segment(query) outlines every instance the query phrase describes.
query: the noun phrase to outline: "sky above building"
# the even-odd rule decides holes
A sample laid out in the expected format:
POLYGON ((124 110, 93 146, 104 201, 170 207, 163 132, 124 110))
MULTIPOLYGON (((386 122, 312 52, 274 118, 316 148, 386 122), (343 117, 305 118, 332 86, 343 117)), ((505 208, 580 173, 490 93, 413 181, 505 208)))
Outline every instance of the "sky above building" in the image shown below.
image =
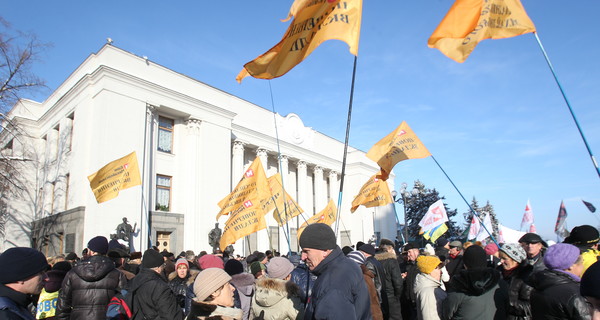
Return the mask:
MULTIPOLYGON (((349 145, 365 151, 404 121, 409 124, 468 201, 475 197, 481 206, 490 201, 502 225, 518 230, 527 201, 531 202, 537 230, 546 238, 555 240, 554 227, 561 200, 566 204, 568 229, 581 224, 600 225, 600 210, 593 214, 582 204, 582 198, 600 208, 600 180, 563 98, 533 34, 499 40, 483 40, 464 63, 460 64, 427 46, 427 40, 453 3, 448 0, 402 1, 364 1, 349 145)), ((348 46, 340 41, 326 41, 303 62, 283 77, 268 81, 248 77, 239 85, 234 79, 244 64, 270 49, 280 40, 290 22, 281 22, 287 15, 292 0, 256 0, 252 1, 183 1, 169 2, 147 1, 12 1, 5 3, 1 15, 15 29, 36 34, 40 41, 51 44, 31 70, 47 82, 47 90, 28 97, 41 102, 65 80, 86 57, 97 51, 111 38, 114 45, 161 65, 285 116, 290 113, 297 113, 307 126, 343 142, 345 135, 354 56, 348 52, 348 46)), ((600 5, 598 1, 522 1, 553 64, 592 151, 600 152, 600 68, 597 15, 600 5)), ((406 160, 396 165, 396 191, 404 181, 411 187, 416 179, 440 192, 449 208, 467 213, 468 207, 432 158, 406 160)), ((464 223, 461 213, 454 220, 464 223)), ((399 216, 402 221, 402 207, 398 205, 399 216)), ((355 197, 345 192, 344 197, 355 197)))

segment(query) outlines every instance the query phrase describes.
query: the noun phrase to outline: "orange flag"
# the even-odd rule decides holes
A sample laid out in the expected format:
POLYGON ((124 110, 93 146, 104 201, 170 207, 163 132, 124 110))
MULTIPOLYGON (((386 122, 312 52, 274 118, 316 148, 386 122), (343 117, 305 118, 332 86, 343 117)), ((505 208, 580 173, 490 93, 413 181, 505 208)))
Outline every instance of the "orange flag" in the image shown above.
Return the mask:
POLYGON ((280 227, 292 218, 297 216, 303 212, 303 211, 290 195, 285 191, 285 199, 286 205, 284 206, 283 186, 282 185, 280 172, 268 178, 268 181, 271 193, 271 197, 262 204, 265 214, 274 209, 273 216, 280 227))
POLYGON ((239 239, 253 233, 266 228, 265 215, 261 205, 261 200, 258 195, 254 194, 244 200, 244 201, 236 210, 232 212, 228 220, 226 221, 220 243, 221 250, 224 251, 227 246, 234 243, 239 239))
POLYGON ((370 159, 378 163, 382 171, 381 174, 383 180, 386 180, 395 164, 401 161, 408 159, 424 158, 432 155, 404 120, 394 131, 375 144, 368 152, 366 156, 370 159))
POLYGON ((136 154, 135 151, 128 155, 119 159, 113 161, 109 163, 96 172, 88 176, 91 188, 98 203, 101 203, 112 199, 118 196, 120 190, 123 190, 134 186, 141 185, 140 173, 136 154))
POLYGON ((218 205, 221 209, 216 217, 217 221, 221 215, 227 215, 231 212, 238 209, 242 204, 244 202, 249 199, 255 199, 257 200, 256 204, 266 200, 271 196, 267 179, 260 158, 256 157, 252 164, 246 171, 237 185, 231 193, 220 201, 218 205))
POLYGON ((491 38, 495 39, 508 38, 536 31, 534 24, 528 16, 519 0, 456 0, 454 4, 428 40, 428 46, 437 49, 450 58, 460 63, 464 62, 480 41, 491 38))
POLYGON ((315 223, 324 223, 330 226, 336 219, 337 212, 337 208, 333 201, 334 200, 330 200, 326 207, 320 212, 316 214, 303 223, 297 232, 298 239, 299 239, 304 229, 309 225, 315 223))
POLYGON ((296 0, 292 5, 288 17, 295 16, 281 41, 270 50, 244 65, 244 69, 237 75, 236 80, 241 83, 242 79, 249 75, 261 79, 271 79, 282 76, 306 58, 323 42, 334 39, 340 40, 347 43, 352 54, 357 56, 362 14, 362 0, 324 0, 318 1, 296 0))
POLYGON ((358 194, 355 198, 352 203, 351 212, 354 213, 359 206, 362 205, 368 208, 371 207, 381 206, 389 204, 393 202, 389 188, 387 182, 381 178, 381 172, 377 174, 372 176, 362 187, 358 194))

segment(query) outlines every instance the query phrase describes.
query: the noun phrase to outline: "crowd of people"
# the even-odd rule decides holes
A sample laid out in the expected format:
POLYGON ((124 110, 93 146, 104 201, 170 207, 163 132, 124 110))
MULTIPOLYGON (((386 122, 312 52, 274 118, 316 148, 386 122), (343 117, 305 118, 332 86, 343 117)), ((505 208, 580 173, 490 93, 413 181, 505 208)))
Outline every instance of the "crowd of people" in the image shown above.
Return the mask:
POLYGON ((131 252, 111 244, 102 235, 90 239, 80 258, 74 253, 48 258, 35 249, 19 247, 9 249, 0 254, 0 319, 108 319, 107 309, 114 296, 127 297, 132 319, 344 319, 407 320, 464 319, 600 319, 600 267, 598 245, 600 236, 597 229, 588 225, 576 226, 563 242, 549 245, 536 233, 526 233, 515 243, 472 243, 440 238, 422 248, 416 243, 399 244, 383 238, 377 244, 359 242, 353 246, 338 247, 334 231, 326 224, 312 224, 305 229, 299 240, 302 253, 291 252, 282 257, 277 251, 255 252, 243 258, 216 250, 212 253, 185 251, 176 256, 172 253, 151 248, 143 252, 131 252))

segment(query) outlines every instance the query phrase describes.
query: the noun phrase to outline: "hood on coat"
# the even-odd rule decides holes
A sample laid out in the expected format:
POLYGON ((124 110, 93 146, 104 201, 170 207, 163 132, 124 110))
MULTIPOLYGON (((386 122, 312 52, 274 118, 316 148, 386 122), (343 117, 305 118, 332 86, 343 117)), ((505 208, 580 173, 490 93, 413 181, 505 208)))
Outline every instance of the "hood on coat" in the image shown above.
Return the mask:
POLYGON ((82 279, 87 282, 94 282, 102 279, 110 272, 115 269, 115 265, 113 261, 109 258, 105 256, 93 256, 88 259, 79 262, 73 269, 76 274, 82 279))
MULTIPOLYGON (((189 269, 186 278, 183 278, 186 280, 186 284, 189 285, 193 283, 196 277, 199 273, 199 270, 189 269)), ((178 276, 177 271, 172 271, 168 276, 168 281, 170 282, 177 278, 178 278, 178 276)))
POLYGON ((468 295, 479 296, 489 291, 497 285, 501 277, 500 273, 497 270, 489 268, 483 268, 479 269, 470 269, 462 270, 451 278, 449 285, 449 291, 456 291, 464 293, 468 295))
POLYGON ((420 273, 416 276, 415 283, 415 288, 427 288, 431 287, 432 288, 437 288, 441 286, 441 282, 435 279, 434 278, 427 274, 420 273))
POLYGON ((376 260, 381 261, 389 259, 395 259, 397 258, 395 253, 393 252, 383 252, 375 255, 376 260))
POLYGON ((262 278, 256 281, 256 289, 254 294, 254 298, 257 304, 263 307, 270 307, 276 304, 283 299, 294 296, 300 297, 300 289, 295 283, 279 279, 269 278, 262 278))
POLYGON ((247 296, 252 295, 254 289, 254 285, 256 280, 252 274, 246 273, 245 272, 239 274, 233 275, 230 283, 235 287, 238 292, 247 296))

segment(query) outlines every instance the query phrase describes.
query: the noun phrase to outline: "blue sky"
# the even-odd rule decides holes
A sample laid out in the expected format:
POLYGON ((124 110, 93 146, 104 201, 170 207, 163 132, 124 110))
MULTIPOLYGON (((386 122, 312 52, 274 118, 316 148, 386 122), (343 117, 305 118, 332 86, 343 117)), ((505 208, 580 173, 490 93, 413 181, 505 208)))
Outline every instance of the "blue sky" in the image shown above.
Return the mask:
MULTIPOLYGON (((600 209, 600 180, 535 39, 532 34, 501 40, 486 40, 480 43, 465 63, 459 64, 427 46, 427 40, 452 4, 451 0, 430 0, 416 1, 366 0, 364 5, 350 141, 351 145, 365 151, 405 120, 417 134, 468 200, 475 196, 481 205, 490 200, 502 224, 518 230, 527 200, 531 201, 538 233, 555 240, 553 230, 561 200, 566 202, 569 228, 581 224, 600 225, 600 217, 587 211, 580 199, 592 202, 600 209)), ((268 81, 246 78, 240 86, 234 79, 244 64, 270 48, 280 40, 289 24, 279 21, 286 16, 292 1, 272 0, 237 1, 100 1, 9 1, 3 6, 2 15, 16 29, 35 33, 42 42, 53 43, 32 70, 47 82, 49 90, 31 97, 42 102, 90 54, 97 51, 110 36, 116 46, 271 110, 271 100, 268 81)), ((600 69, 597 15, 600 9, 599 1, 523 0, 523 4, 535 24, 592 150, 600 153, 600 69)), ((286 75, 271 81, 276 112, 285 115, 292 112, 298 114, 306 125, 340 140, 344 139, 353 60, 346 44, 339 41, 328 41, 315 50, 309 58, 286 75)), ((411 185, 417 179, 444 195, 448 206, 464 213, 469 209, 431 158, 403 161, 395 167, 397 189, 404 180, 411 185)))

